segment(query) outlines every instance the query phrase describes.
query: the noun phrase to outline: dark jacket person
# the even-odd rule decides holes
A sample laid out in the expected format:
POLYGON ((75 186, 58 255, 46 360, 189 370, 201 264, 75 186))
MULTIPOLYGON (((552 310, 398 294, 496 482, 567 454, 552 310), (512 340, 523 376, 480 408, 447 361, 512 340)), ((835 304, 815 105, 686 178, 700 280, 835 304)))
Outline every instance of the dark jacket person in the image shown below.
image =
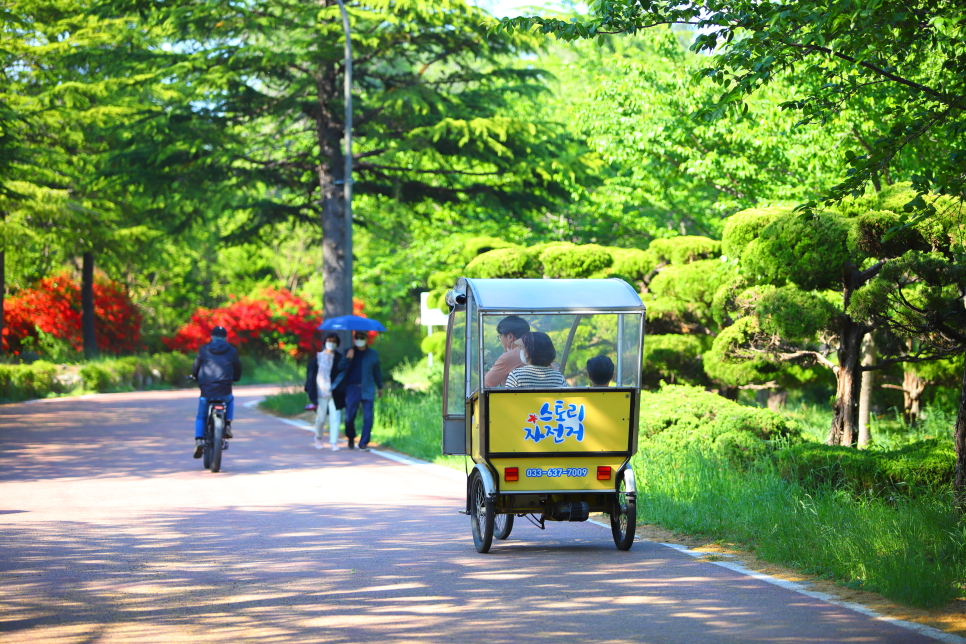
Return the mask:
POLYGON ((208 401, 212 399, 221 399, 227 403, 225 436, 232 437, 230 423, 233 417, 233 405, 232 384, 240 379, 242 372, 242 367, 236 351, 226 340, 227 332, 225 327, 214 327, 211 333, 211 342, 201 347, 193 365, 192 374, 199 384, 201 391, 195 425, 195 433, 196 445, 194 457, 199 459, 202 455, 204 431, 207 420, 208 401))

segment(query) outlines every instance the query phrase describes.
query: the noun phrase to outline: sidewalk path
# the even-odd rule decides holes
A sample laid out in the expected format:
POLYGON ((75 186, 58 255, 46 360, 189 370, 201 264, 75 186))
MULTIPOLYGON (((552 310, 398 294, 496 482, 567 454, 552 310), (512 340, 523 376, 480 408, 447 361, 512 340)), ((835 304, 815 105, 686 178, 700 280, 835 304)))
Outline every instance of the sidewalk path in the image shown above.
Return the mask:
POLYGON ((43 642, 447 642, 646 642, 655 644, 753 642, 917 643, 934 641, 924 635, 759 581, 656 544, 639 541, 629 553, 615 550, 609 530, 593 524, 550 524, 544 532, 519 518, 509 541, 496 543, 488 556, 475 553, 467 517, 457 513, 465 501, 461 480, 356 451, 315 451, 310 434, 242 405, 271 391, 261 386, 237 389, 235 434, 220 474, 210 474, 191 455, 196 391, 121 394, 0 406, 0 642, 43 642))

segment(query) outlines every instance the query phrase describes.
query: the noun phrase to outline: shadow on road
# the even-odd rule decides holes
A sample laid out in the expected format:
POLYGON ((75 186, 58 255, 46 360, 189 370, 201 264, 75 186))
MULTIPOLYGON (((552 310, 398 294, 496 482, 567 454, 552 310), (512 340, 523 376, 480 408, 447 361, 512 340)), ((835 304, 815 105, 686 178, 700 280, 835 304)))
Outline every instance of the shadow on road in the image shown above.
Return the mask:
MULTIPOLYGON (((167 392, 135 393, 95 397, 91 399, 62 399, 34 404, 0 405, 0 481, 34 481, 64 478, 155 477, 203 469, 200 461, 192 459, 194 418, 197 411, 197 390, 182 390, 167 392)), ((301 431, 244 406, 244 402, 260 396, 265 387, 242 389, 237 393, 234 427, 236 436, 225 455, 223 470, 225 475, 311 467, 316 464, 307 458, 305 449, 311 435, 304 431, 305 439, 294 450, 291 442, 279 439, 301 431)))
POLYGON ((407 508, 335 504, 255 509, 192 510, 143 518, 123 530, 70 522, 6 530, 0 558, 2 610, 0 632, 47 640, 69 633, 124 639, 241 639, 280 642, 454 641, 519 642, 604 641, 667 642, 926 641, 898 628, 894 639, 867 632, 868 620, 795 594, 776 597, 749 577, 730 581, 728 595, 712 582, 729 571, 680 559, 676 552, 641 542, 628 554, 615 550, 607 532, 561 530, 559 539, 528 526, 484 556, 474 552, 466 520, 444 504, 407 508), (792 636, 798 627, 790 609, 807 607, 809 637, 792 636))

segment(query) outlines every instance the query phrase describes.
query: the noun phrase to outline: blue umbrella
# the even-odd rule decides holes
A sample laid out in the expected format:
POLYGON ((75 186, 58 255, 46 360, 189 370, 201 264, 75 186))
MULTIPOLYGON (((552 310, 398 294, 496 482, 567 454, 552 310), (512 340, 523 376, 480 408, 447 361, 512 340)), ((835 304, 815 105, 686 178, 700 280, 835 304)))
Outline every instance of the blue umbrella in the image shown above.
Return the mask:
POLYGON ((375 320, 352 315, 346 315, 325 320, 318 328, 322 330, 349 331, 366 331, 387 332, 387 330, 382 324, 375 320))

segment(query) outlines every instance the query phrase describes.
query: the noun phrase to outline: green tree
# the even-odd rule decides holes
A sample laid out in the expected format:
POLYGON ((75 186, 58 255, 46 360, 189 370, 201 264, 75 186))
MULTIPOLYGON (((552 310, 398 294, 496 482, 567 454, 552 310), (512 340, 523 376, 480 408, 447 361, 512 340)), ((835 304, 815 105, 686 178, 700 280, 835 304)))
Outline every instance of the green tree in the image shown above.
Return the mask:
MULTIPOLYGON (((843 109, 879 104, 877 118, 868 120, 863 137, 868 148, 861 154, 845 151, 850 167, 845 177, 825 195, 833 202, 862 191, 881 176, 912 180, 920 197, 930 191, 964 197, 966 148, 966 37, 966 8, 953 1, 848 0, 794 0, 782 3, 763 3, 752 0, 596 0, 590 4, 592 16, 568 22, 557 17, 525 17, 504 19, 498 27, 511 32, 536 30, 566 40, 601 38, 606 34, 634 33, 660 26, 686 25, 698 30, 690 49, 710 55, 698 74, 719 86, 717 99, 697 113, 706 121, 746 113, 749 97, 762 88, 790 77, 798 81, 789 86, 783 107, 798 113, 804 123, 828 123, 843 109)), ((920 199, 910 206, 924 206, 920 199)))
POLYGON ((648 240, 678 233, 720 237, 726 216, 768 200, 806 201, 831 186, 842 171, 841 151, 844 146, 860 154, 863 148, 842 125, 821 129, 795 127, 797 116, 779 107, 790 86, 780 81, 748 98, 748 112, 727 121, 694 119, 692 115, 716 97, 716 86, 694 82, 691 75, 708 61, 706 56, 686 51, 693 32, 662 30, 643 32, 627 38, 606 37, 600 47, 592 42, 557 43, 540 60, 558 79, 548 109, 608 164, 598 171, 603 184, 582 187, 579 200, 559 211, 573 230, 560 231, 570 241, 643 246, 648 240))
MULTIPOLYGON (((354 192, 362 198, 354 216, 362 227, 382 218, 387 202, 416 205, 431 201, 472 217, 503 212, 508 219, 568 197, 570 183, 583 172, 583 162, 573 154, 567 138, 552 124, 533 119, 531 107, 543 91, 543 73, 515 60, 536 48, 539 39, 524 34, 485 38, 484 13, 458 0, 435 2, 348 2, 353 35, 354 69, 354 192)), ((314 4, 258 1, 238 6, 204 0, 177 0, 164 4, 119 0, 105 4, 117 13, 132 7, 142 11, 146 24, 167 28, 172 46, 157 61, 178 71, 179 80, 197 90, 142 129, 156 136, 132 135, 125 159, 145 160, 153 176, 175 178, 196 165, 240 186, 241 196, 232 206, 249 213, 236 232, 240 240, 273 223, 288 219, 321 222, 326 316, 342 313, 343 244, 343 35, 339 10, 334 0, 314 4), (154 153, 172 146, 185 153, 167 156, 154 153), (210 136, 221 142, 217 148, 200 145, 210 136)))
MULTIPOLYGON (((115 259, 133 251, 131 242, 148 233, 142 221, 137 221, 127 190, 106 180, 102 173, 110 143, 110 132, 145 109, 148 98, 137 80, 117 77, 118 63, 151 36, 120 19, 101 19, 91 15, 86 4, 66 1, 44 2, 17 0, 8 4, 16 19, 2 19, 5 40, 3 76, 6 81, 0 103, 15 106, 20 129, 14 136, 19 141, 0 169, 0 198, 10 237, 28 246, 38 243, 64 260, 81 257, 84 353, 96 354, 93 290, 95 254, 103 252, 115 259)), ((13 256, 24 259, 26 254, 18 248, 13 256)))
POLYGON ((733 381, 763 379, 782 362, 809 361, 830 368, 836 376, 836 394, 829 443, 851 445, 856 437, 857 407, 862 372, 877 370, 896 363, 938 359, 949 353, 937 343, 923 343, 920 331, 911 327, 903 336, 917 339, 911 351, 905 342, 879 342, 880 360, 872 365, 861 365, 861 345, 865 335, 875 329, 900 331, 897 307, 889 307, 883 293, 895 288, 903 266, 932 244, 944 246, 949 251, 954 227, 940 223, 955 221, 954 210, 945 209, 946 216, 929 220, 899 235, 887 235, 902 219, 903 207, 915 194, 908 186, 898 186, 867 197, 845 200, 837 207, 808 218, 792 210, 770 209, 743 211, 730 219, 723 239, 724 254, 737 260, 743 279, 727 286, 730 291, 715 296, 736 323, 716 338, 712 357, 718 377, 730 377, 733 381), (828 357, 834 347, 836 361, 828 357))

